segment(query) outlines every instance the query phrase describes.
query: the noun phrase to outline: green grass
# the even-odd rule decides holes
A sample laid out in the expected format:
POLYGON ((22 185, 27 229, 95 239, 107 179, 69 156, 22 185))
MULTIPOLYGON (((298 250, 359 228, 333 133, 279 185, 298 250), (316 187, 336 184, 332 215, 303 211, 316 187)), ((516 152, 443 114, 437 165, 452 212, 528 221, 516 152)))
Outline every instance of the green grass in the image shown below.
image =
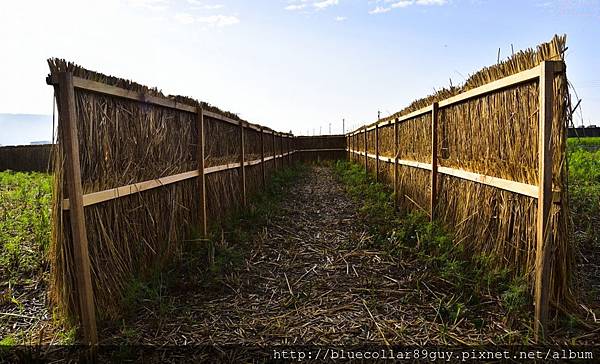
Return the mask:
POLYGON ((232 213, 220 223, 211 225, 208 238, 202 238, 198 228, 192 230, 188 239, 184 242, 181 254, 165 268, 157 269, 147 276, 136 278, 130 281, 124 295, 122 306, 126 308, 125 314, 133 314, 142 304, 150 302, 154 304, 151 308, 161 317, 176 309, 169 299, 171 293, 178 294, 200 289, 205 292, 207 296, 217 294, 227 288, 223 283, 227 275, 242 264, 253 239, 273 216, 277 215, 280 210, 280 203, 285 197, 289 186, 297 180, 306 169, 301 165, 276 171, 270 180, 265 190, 251 197, 246 208, 232 213))
POLYGON ((52 185, 52 178, 49 174, 35 173, 7 172, 0 172, 0 275, 2 279, 2 286, 8 283, 12 285, 24 283, 33 275, 46 269, 46 256, 49 246, 51 226, 50 220, 52 185))
POLYGON ((339 160, 335 166, 335 171, 353 199, 361 204, 360 212, 373 237, 370 248, 380 249, 394 256, 415 257, 425 266, 433 270, 436 274, 452 284, 461 297, 463 302, 456 302, 446 309, 454 320, 464 309, 464 305, 479 303, 485 295, 498 297, 506 311, 518 318, 523 317, 531 303, 531 298, 520 278, 513 278, 508 269, 493 268, 494 257, 470 254, 464 251, 461 244, 454 244, 451 232, 445 230, 439 224, 430 222, 424 213, 410 213, 402 215, 395 212, 393 206, 393 193, 387 186, 376 182, 366 174, 361 165, 339 160))
POLYGON ((577 147, 581 147, 593 149, 599 149, 600 147, 600 137, 584 137, 580 138, 574 137, 576 138, 569 138, 567 141, 569 149, 570 148, 577 147))
POLYGON ((570 138, 568 142, 569 174, 569 187, 571 208, 575 231, 578 235, 579 241, 584 244, 590 244, 594 247, 600 247, 600 234, 597 226, 600 222, 600 138, 570 138))

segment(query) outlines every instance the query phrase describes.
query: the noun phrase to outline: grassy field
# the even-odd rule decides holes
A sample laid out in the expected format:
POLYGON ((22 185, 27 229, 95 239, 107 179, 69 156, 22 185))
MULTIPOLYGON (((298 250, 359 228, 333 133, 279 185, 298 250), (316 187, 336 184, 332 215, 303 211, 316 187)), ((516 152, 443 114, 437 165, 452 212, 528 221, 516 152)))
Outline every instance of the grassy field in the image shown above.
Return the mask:
POLYGON ((596 314, 600 313, 600 283, 597 278, 600 274, 600 232, 598 228, 600 224, 600 138, 570 138, 568 142, 569 166, 569 185, 573 240, 577 247, 577 286, 585 302, 596 314))
POLYGON ((0 343, 9 344, 17 340, 16 336, 28 331, 27 324, 22 321, 26 318, 36 318, 39 313, 40 301, 45 299, 46 276, 48 272, 47 255, 50 237, 50 211, 52 178, 49 174, 8 172, 0 172, 0 343))
POLYGON ((0 272, 4 280, 3 284, 17 285, 23 283, 33 274, 45 269, 45 256, 49 245, 50 233, 51 175, 38 173, 0 172, 0 272))
POLYGON ((573 221, 577 238, 582 241, 591 243, 596 247, 600 247, 600 235, 597 231, 598 222, 598 218, 600 214, 600 138, 574 138, 569 140, 569 185, 571 196, 571 207, 574 217, 573 221))

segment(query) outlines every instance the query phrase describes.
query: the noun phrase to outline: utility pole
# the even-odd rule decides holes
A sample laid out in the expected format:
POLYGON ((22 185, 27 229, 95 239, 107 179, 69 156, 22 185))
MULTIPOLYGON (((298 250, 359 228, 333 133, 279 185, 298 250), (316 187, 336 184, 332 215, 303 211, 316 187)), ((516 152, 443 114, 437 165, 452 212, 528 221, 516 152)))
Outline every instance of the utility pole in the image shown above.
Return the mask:
POLYGON ((378 122, 380 120, 380 116, 381 112, 379 110, 378 112, 378 118, 377 116, 378 122))
POLYGON ((319 136, 323 135, 322 134, 322 128, 320 125, 319 130, 319 136))
POLYGON ((329 123, 329 135, 331 135, 331 123, 329 123))
POLYGON ((345 119, 343 119, 343 134, 345 134, 345 119))

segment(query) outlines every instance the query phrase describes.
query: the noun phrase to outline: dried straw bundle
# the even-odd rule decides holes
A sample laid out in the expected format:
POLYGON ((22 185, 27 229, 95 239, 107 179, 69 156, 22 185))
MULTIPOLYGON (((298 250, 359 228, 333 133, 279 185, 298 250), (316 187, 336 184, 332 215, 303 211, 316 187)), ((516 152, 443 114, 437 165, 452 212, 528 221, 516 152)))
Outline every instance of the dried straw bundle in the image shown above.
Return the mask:
MULTIPOLYGON (((76 89, 75 95, 83 193, 95 192, 198 169, 199 130, 196 114, 76 89)), ((125 288, 133 277, 141 276, 159 268, 181 250, 183 238, 200 224, 198 180, 191 179, 144 192, 86 207, 85 214, 96 306, 100 317, 116 318, 121 312, 120 304, 125 288)), ((61 143, 63 131, 59 122, 59 143, 55 157, 55 188, 53 207, 53 235, 50 259, 52 267, 51 294, 59 310, 67 317, 74 317, 79 306, 74 291, 74 264, 68 212, 62 210, 62 201, 65 197, 64 164, 64 150, 61 143)), ((241 142, 240 127, 205 116, 205 163, 207 167, 240 161, 241 142)), ((207 206, 211 223, 217 223, 222 216, 241 206, 240 169, 211 173, 206 178, 207 206)), ((78 77, 156 96, 165 97, 161 92, 130 81, 96 73, 59 59, 50 59, 49 64, 52 75, 68 70, 78 77)), ((196 106, 239 120, 236 115, 183 96, 167 96, 172 100, 189 105, 196 106)), ((245 160, 256 159, 256 151, 260 152, 260 142, 255 133, 246 127, 245 146, 251 153, 245 160)), ((263 177, 252 168, 246 183, 249 191, 256 191, 263 177)), ((269 144, 265 138, 265 149, 270 150, 269 144)))
MULTIPOLYGON (((533 81, 440 109, 438 124, 438 155, 440 165, 469 171, 534 185, 538 185, 538 149, 539 87, 537 82, 533 81)), ((436 214, 442 223, 454 230, 456 241, 464 244, 467 252, 493 257, 493 265, 499 268, 510 268, 514 275, 525 275, 533 290, 535 262, 537 203, 536 199, 453 177, 440 174, 438 178, 438 202, 436 214)), ((570 102, 565 73, 559 73, 554 79, 552 143, 553 141, 553 189, 560 191, 560 202, 553 204, 551 231, 552 237, 551 288, 550 301, 557 305, 568 305, 572 303, 570 288, 573 247, 568 241, 567 224, 568 209, 566 175, 566 132, 569 115, 570 102)), ((566 45, 566 36, 555 36, 551 42, 520 52, 503 62, 480 70, 469 78, 464 85, 441 90, 430 96, 411 103, 408 107, 383 121, 405 115, 442 100, 513 74, 533 68, 544 60, 562 60, 566 45)), ((407 120, 398 125, 398 158, 431 164, 431 113, 407 120)), ((429 212, 430 172, 399 165, 398 205, 405 211, 422 210, 429 212)), ((393 124, 379 128, 380 155, 394 158, 394 141, 393 124)), ((368 152, 375 153, 374 129, 368 133, 368 152)), ((364 150, 363 133, 353 137, 351 141, 360 150, 364 150)), ((374 172, 375 160, 369 160, 369 169, 374 172)), ((364 159, 355 155, 353 159, 364 164, 364 159)))

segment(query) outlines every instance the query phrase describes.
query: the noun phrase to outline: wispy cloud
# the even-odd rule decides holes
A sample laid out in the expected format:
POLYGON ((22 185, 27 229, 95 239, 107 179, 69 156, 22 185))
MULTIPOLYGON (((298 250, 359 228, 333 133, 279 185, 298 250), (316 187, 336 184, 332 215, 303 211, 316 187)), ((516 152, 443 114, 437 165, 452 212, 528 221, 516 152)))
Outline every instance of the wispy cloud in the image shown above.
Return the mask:
POLYGON ((336 20, 334 21, 341 22, 347 20, 347 17, 343 16, 338 16, 334 18, 336 20))
POLYGON ((291 11, 300 10, 306 8, 307 4, 292 4, 288 5, 283 9, 291 11))
POLYGON ((410 6, 414 4, 414 1, 412 0, 401 0, 396 2, 395 2, 390 5, 393 8, 401 8, 410 6))
POLYGON ((426 6, 431 5, 443 5, 447 3, 449 1, 445 0, 416 0, 416 4, 418 5, 422 5, 426 6))
POLYGON ((315 2, 314 1, 313 6, 316 8, 320 10, 324 9, 328 7, 334 6, 339 4, 339 0, 325 0, 321 1, 315 2))
POLYGON ((383 6, 377 6, 373 9, 369 11, 369 14, 376 14, 387 13, 393 9, 400 8, 406 8, 413 5, 422 6, 432 6, 437 5, 439 6, 447 4, 449 0, 376 0, 368 2, 369 4, 378 3, 383 3, 387 5, 383 6))
POLYGON ((377 7, 373 9, 368 12, 370 14, 380 14, 389 12, 391 9, 392 8, 378 6, 377 7))
POLYGON ((215 15, 199 17, 196 17, 191 14, 187 13, 178 13, 174 15, 174 19, 178 22, 184 25, 188 25, 196 23, 204 25, 210 27, 225 27, 235 25, 241 22, 237 16, 219 15, 215 15))
POLYGON ((209 10, 213 10, 220 9, 224 8, 224 5, 220 4, 213 4, 211 5, 204 5, 203 8, 209 10))

